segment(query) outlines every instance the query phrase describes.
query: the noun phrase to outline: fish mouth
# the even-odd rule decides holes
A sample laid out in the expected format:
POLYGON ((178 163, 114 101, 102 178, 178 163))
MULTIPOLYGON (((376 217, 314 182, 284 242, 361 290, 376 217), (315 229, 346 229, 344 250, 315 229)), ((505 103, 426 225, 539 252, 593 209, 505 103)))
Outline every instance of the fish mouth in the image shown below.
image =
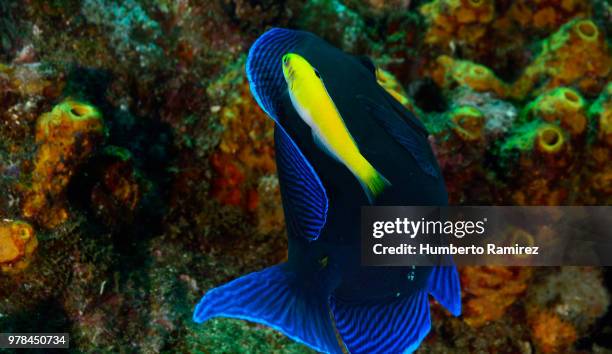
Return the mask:
POLYGON ((281 61, 282 66, 284 71, 293 71, 291 57, 291 53, 286 53, 288 54, 283 55, 281 61))
POLYGON ((283 66, 288 67, 289 67, 290 61, 290 53, 288 53, 284 55, 283 54, 282 61, 283 66))
POLYGON ((283 73, 286 81, 289 84, 293 82, 295 78, 295 71, 293 67, 291 66, 290 61, 287 57, 287 55, 285 55, 282 60, 283 69, 283 73))

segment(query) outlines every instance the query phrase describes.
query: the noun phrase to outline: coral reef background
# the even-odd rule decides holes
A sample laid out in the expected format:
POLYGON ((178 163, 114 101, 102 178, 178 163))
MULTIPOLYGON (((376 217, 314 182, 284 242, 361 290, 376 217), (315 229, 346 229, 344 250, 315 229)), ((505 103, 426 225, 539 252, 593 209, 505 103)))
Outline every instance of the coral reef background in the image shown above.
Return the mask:
MULTIPOLYGON (((445 176, 452 204, 501 205, 612 205, 612 5, 604 0, 429 0, 309 0, 129 0, 118 2, 107 0, 0 0, 0 328, 2 332, 70 332, 73 352, 107 352, 304 353, 310 350, 265 327, 237 320, 217 319, 198 326, 191 322, 191 310, 205 290, 241 275, 279 262, 287 258, 284 224, 274 160, 273 125, 251 98, 244 71, 245 56, 251 43, 271 25, 298 28, 314 32, 349 52, 371 56, 379 68, 379 82, 425 123, 445 176)), ((501 353, 612 352, 612 313, 609 309, 612 271, 601 268, 534 268, 466 267, 461 269, 464 315, 454 319, 436 306, 431 331, 419 352, 497 352, 501 353)))

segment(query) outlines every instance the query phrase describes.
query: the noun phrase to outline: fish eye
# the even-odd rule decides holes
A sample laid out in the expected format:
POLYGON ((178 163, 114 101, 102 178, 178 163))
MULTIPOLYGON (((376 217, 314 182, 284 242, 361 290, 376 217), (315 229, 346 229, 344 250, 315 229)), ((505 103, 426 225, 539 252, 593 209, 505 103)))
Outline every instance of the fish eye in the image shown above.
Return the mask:
POLYGON ((315 69, 314 71, 315 75, 319 78, 321 78, 319 72, 315 69))
POLYGON ((288 64, 288 57, 286 56, 284 57, 283 58, 283 64, 286 64, 284 65, 288 64))

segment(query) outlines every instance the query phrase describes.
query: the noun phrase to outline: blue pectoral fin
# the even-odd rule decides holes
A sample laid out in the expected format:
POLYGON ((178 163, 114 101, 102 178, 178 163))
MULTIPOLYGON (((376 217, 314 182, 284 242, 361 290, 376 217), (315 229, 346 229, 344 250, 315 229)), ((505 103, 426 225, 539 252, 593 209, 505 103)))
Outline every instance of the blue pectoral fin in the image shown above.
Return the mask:
MULTIPOLYGON (((414 124, 409 124, 408 122, 393 111, 382 106, 363 96, 358 96, 359 100, 364 103, 365 107, 377 121, 389 134, 395 140, 412 155, 421 169, 426 173, 437 178, 439 175, 437 164, 431 152, 431 149, 427 140, 427 134, 420 122, 413 122, 418 120, 412 116, 410 120, 414 124)), ((402 106, 401 109, 406 110, 402 106)))
POLYGON ((289 136, 280 126, 276 124, 275 131, 275 144, 277 164, 282 199, 288 231, 290 235, 295 235, 311 241, 317 239, 326 221, 328 205, 328 200, 325 189, 315 171, 289 136))
POLYGON ((436 266, 430 275, 429 282, 429 290, 436 300, 455 316, 459 316, 461 313, 461 293, 459 277, 455 266, 436 266))
POLYGON ((193 316, 195 322, 201 323, 213 317, 226 317, 243 319, 267 325, 279 331, 294 340, 304 344, 318 351, 326 353, 343 353, 336 337, 329 311, 328 298, 315 284, 306 284, 292 272, 285 270, 282 264, 264 270, 246 275, 220 287, 208 291, 196 307, 193 316))
POLYGON ((385 303, 359 304, 344 303, 332 297, 330 302, 336 323, 336 327, 344 343, 351 354, 369 353, 410 353, 414 351, 429 332, 431 324, 429 308, 428 295, 426 291, 420 291, 408 297, 393 299, 385 303))

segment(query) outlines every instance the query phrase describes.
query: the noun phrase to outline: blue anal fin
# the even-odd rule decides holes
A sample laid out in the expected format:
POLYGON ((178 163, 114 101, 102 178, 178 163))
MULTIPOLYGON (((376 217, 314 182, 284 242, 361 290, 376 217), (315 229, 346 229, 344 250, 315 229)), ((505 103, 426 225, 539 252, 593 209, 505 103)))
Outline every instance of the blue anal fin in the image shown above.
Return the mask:
POLYGON ((459 277, 455 266, 436 266, 430 275, 429 282, 429 290, 436 300, 455 316, 459 316, 461 313, 461 293, 459 277))
POLYGON ((400 297, 381 303, 355 304, 345 303, 332 297, 330 302, 336 323, 336 327, 344 343, 351 354, 372 353, 410 353, 416 350, 429 331, 431 327, 428 297, 427 291, 420 291, 406 297, 400 297))
POLYGON ((291 236, 296 235, 307 240, 313 241, 317 239, 326 221, 328 205, 328 199, 324 188, 317 174, 290 137, 280 126, 276 125, 274 134, 277 165, 282 199, 288 231, 291 236))
MULTIPOLYGON (((364 103, 366 108, 376 120, 388 133, 395 140, 405 149, 409 152, 423 171, 435 178, 439 177, 439 172, 436 167, 436 163, 426 137, 420 129, 410 125, 400 116, 393 111, 382 106, 365 97, 361 96, 358 98, 364 103)), ((405 114, 410 115, 407 109, 405 114)), ((411 120, 417 120, 415 117, 411 120)))
POLYGON ((330 314, 327 296, 314 284, 306 284, 293 273, 284 269, 283 263, 239 278, 222 286, 208 291, 196 307, 193 316, 194 322, 201 323, 213 317, 223 317, 243 319, 263 324, 272 327, 294 340, 304 344, 318 351, 326 353, 343 353, 335 334, 330 314))

